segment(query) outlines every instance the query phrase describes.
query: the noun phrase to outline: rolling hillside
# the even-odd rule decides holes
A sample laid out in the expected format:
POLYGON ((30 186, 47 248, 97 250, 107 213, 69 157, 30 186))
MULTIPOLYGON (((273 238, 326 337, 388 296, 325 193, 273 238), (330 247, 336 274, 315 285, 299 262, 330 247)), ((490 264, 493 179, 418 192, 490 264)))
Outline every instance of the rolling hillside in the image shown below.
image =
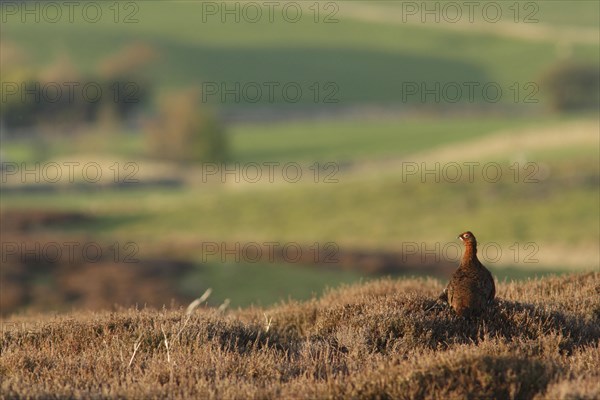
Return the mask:
MULTIPOLYGON (((161 88, 210 82, 229 85, 255 83, 264 90, 257 103, 247 100, 255 94, 236 100, 231 96, 210 95, 206 101, 228 108, 267 106, 283 106, 296 109, 299 105, 332 108, 340 105, 420 103, 420 96, 401 97, 407 82, 425 83, 429 87, 435 84, 478 82, 483 85, 489 82, 498 83, 505 93, 500 98, 501 103, 515 102, 510 88, 516 82, 521 88, 520 101, 529 90, 523 87, 529 82, 537 82, 548 66, 567 54, 576 59, 597 61, 598 53, 597 23, 598 5, 587 1, 528 2, 538 4, 535 23, 514 22, 504 8, 505 17, 497 24, 479 22, 475 24, 421 23, 412 19, 403 24, 400 7, 392 2, 336 2, 335 23, 325 23, 327 3, 320 3, 321 11, 316 24, 308 4, 303 7, 302 19, 294 23, 287 22, 282 15, 275 14, 271 23, 266 16, 255 23, 233 17, 222 22, 220 14, 208 15, 201 2, 146 2, 138 2, 134 23, 114 23, 108 8, 98 23, 92 24, 78 17, 72 23, 60 21, 56 23, 21 23, 18 14, 10 17, 2 27, 3 40, 15 43, 26 51, 28 68, 39 67, 56 57, 67 55, 82 71, 93 72, 99 61, 132 41, 149 43, 161 56, 140 74, 161 88), (273 102, 269 101, 264 82, 297 83, 303 91, 297 103, 289 104, 279 87, 273 102), (339 103, 333 105, 322 100, 329 95, 339 103), (334 89, 323 88, 328 81, 336 84, 334 89), (41 33, 46 38, 42 46, 38 39, 41 33), (513 35, 503 34, 514 31, 525 33, 513 35), (314 92, 320 95, 315 105, 314 92), (94 38, 92 47, 87 37, 94 38), (535 40, 536 35, 547 39, 535 40), (319 82, 319 90, 312 87, 319 82)), ((474 101, 488 103, 480 90, 476 90, 474 101)), ((543 102, 544 94, 535 97, 543 102)))
MULTIPOLYGON (((600 266, 598 114, 560 113, 550 109, 540 78, 552 66, 568 62, 598 63, 599 57, 598 1, 556 1, 518 2, 519 15, 513 15, 515 2, 485 2, 480 4, 503 4, 503 18, 492 23, 478 13, 473 22, 422 22, 419 14, 403 15, 411 2, 375 1, 302 2, 303 17, 292 23, 280 14, 254 22, 206 13, 216 2, 176 1, 141 1, 137 2, 95 2, 104 12, 96 24, 77 16, 72 21, 23 23, 18 13, 4 12, 1 26, 2 83, 58 75, 74 80, 102 79, 106 59, 136 48, 158 55, 125 78, 148 83, 153 95, 145 107, 120 125, 105 121, 78 131, 3 136, 0 160, 20 166, 94 162, 105 172, 99 185, 66 184, 44 181, 37 185, 2 168, 2 215, 73 213, 87 217, 76 223, 52 227, 31 225, 2 239, 6 242, 62 240, 137 243, 141 258, 168 268, 181 260, 193 270, 174 279, 173 287, 191 297, 211 286, 216 291, 211 300, 221 304, 228 297, 234 306, 271 304, 281 298, 306 299, 326 287, 387 274, 445 276, 410 260, 394 270, 386 260, 413 250, 415 258, 430 251, 445 271, 457 263, 456 257, 447 260, 446 248, 461 251, 455 235, 471 228, 492 252, 485 252, 484 262, 500 280, 555 273, 597 271, 600 266), (230 148, 227 164, 187 164, 159 161, 149 150, 147 125, 161 112, 159 105, 166 92, 204 84, 204 105, 222 118, 230 148), (205 243, 263 243, 272 241, 308 247, 333 243, 347 258, 330 269, 298 262, 287 263, 205 262, 199 249, 205 243), (471 102, 464 91, 455 103, 448 98, 422 97, 423 87, 465 88, 465 82, 497 85, 503 92, 496 104, 477 89, 471 102), (263 177, 258 183, 219 175, 224 170, 244 171, 258 166, 263 177), (302 171, 299 180, 291 182, 278 166, 273 182, 266 178, 268 164, 289 165, 302 171), (113 178, 114 165, 131 165, 139 182, 125 184, 113 178), (303 90, 297 102, 284 97, 280 89, 290 83, 303 90), (238 84, 251 90, 237 99, 221 90, 238 84), (268 99, 266 84, 277 83, 274 101, 268 99), (257 101, 250 99, 256 87, 264 91, 257 101), (208 168, 218 169, 206 180, 208 168), (469 165, 477 165, 471 180, 469 165), (422 90, 409 96, 407 88, 422 90)), ((27 301, 31 284, 40 290, 30 297, 40 299, 62 282, 42 267, 40 276, 26 274, 32 267, 23 263, 15 268, 31 281, 9 281, 27 301)), ((96 269, 84 265, 78 279, 85 282, 96 269)), ((251 2, 228 2, 235 7, 253 7, 251 2)), ((104 276, 110 278, 114 265, 107 267, 104 276)))

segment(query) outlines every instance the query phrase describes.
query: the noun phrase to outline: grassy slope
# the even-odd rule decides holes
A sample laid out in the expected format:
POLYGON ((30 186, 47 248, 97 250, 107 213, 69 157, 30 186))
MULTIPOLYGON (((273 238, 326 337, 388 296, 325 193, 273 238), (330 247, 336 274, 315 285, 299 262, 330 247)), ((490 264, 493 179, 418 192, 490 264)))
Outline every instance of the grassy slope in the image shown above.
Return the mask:
MULTIPOLYGON (((2 24, 2 37, 23 45, 29 54, 28 66, 43 66, 67 48, 74 61, 90 72, 98 61, 132 39, 145 41, 156 46, 163 56, 145 73, 160 86, 183 85, 204 80, 251 81, 336 81, 339 85, 341 102, 399 102, 398 82, 410 80, 524 82, 536 79, 543 68, 557 57, 555 40, 535 41, 481 32, 458 32, 420 24, 403 25, 363 21, 340 14, 340 24, 315 24, 307 20, 297 24, 202 24, 198 5, 191 2, 170 3, 167 14, 164 2, 140 2, 139 24, 128 25, 107 23, 94 25, 2 24)), ((285 187, 267 191, 255 190, 239 193, 220 187, 176 191, 146 190, 126 193, 70 194, 43 196, 3 195, 1 207, 51 207, 90 210, 109 221, 89 228, 91 232, 138 241, 161 239, 153 231, 174 239, 196 237, 201 233, 210 239, 232 239, 231 226, 236 226, 236 239, 251 240, 335 241, 345 244, 398 249, 399 240, 439 240, 444 243, 455 236, 455 227, 469 221, 486 238, 494 238, 507 246, 511 240, 543 240, 542 246, 553 246, 555 242, 595 246, 598 238, 597 190, 581 184, 567 191, 553 185, 549 191, 514 190, 519 209, 513 209, 515 197, 471 186, 451 185, 399 185, 397 175, 383 181, 362 180, 327 188, 303 188, 285 187), (465 193, 476 209, 474 215, 468 212, 460 198, 465 193), (411 202, 431 206, 434 211, 424 214, 411 202), (419 214, 418 223, 406 223, 419 214)), ((237 161, 359 161, 429 150, 433 139, 438 146, 478 138, 499 129, 530 125, 528 121, 487 119, 340 123, 246 126, 233 128, 233 156, 237 161)), ((598 28, 596 3, 555 1, 542 3, 539 26, 598 28)), ((130 136, 124 141, 96 137, 93 148, 135 159, 139 156, 140 138, 130 136)), ((563 159, 569 151, 573 158, 584 158, 583 171, 597 165, 597 151, 578 147, 552 154, 545 151, 537 160, 563 159)), ((274 282, 311 280, 320 276, 280 269, 281 279, 256 278, 268 286, 274 282)), ((8 144, 4 149, 16 160, 35 160, 36 149, 8 144)), ((576 58, 597 59, 597 45, 574 45, 573 53, 576 58)), ((199 271, 196 282, 222 282, 222 268, 199 271)), ((52 143, 50 154, 77 153, 77 146, 52 143)), ((239 292, 241 298, 259 298, 256 292, 239 292)), ((237 266, 249 280, 254 269, 237 266)), ((300 290, 300 297, 308 295, 310 290, 300 290)), ((551 164, 560 170, 565 163, 551 164)))
POLYGON ((231 307, 244 307, 252 305, 266 306, 274 304, 284 299, 305 300, 320 294, 328 287, 337 286, 344 283, 352 283, 360 281, 362 277, 360 272, 294 264, 274 263, 262 263, 234 262, 234 257, 229 257, 229 262, 224 263, 216 262, 202 264, 198 263, 197 267, 183 278, 180 287, 183 294, 196 297, 208 288, 214 289, 209 304, 217 306, 229 299, 231 307))
MULTIPOLYGON (((514 184, 511 171, 505 170, 504 179, 496 184, 486 183, 479 176, 476 182, 440 183, 431 180, 421 183, 418 177, 403 181, 401 168, 396 164, 376 164, 369 173, 339 172, 339 183, 319 183, 289 184, 243 185, 201 184, 195 188, 162 190, 148 189, 118 193, 110 191, 97 193, 32 195, 3 195, 3 207, 38 207, 41 202, 47 207, 92 211, 102 217, 110 217, 109 223, 83 227, 112 238, 119 237, 140 242, 160 240, 166 235, 174 241, 200 237, 210 240, 268 241, 275 240, 307 243, 333 241, 343 246, 396 249, 402 241, 447 242, 456 235, 457 227, 468 226, 487 241, 494 241, 508 247, 514 241, 525 242, 534 241, 549 252, 556 243, 565 248, 555 250, 560 257, 571 245, 581 245, 588 254, 600 238, 597 223, 598 192, 596 187, 598 155, 594 147, 576 143, 545 149, 541 140, 528 149, 516 152, 511 148, 492 157, 505 165, 523 155, 550 170, 550 178, 538 184, 514 184)), ((347 128, 356 132, 362 127, 375 127, 371 132, 379 145, 365 149, 358 144, 334 146, 344 134, 347 123, 329 124, 329 130, 310 129, 310 125, 296 125, 288 135, 299 135, 303 132, 320 143, 324 158, 346 155, 353 161, 359 161, 361 156, 386 154, 385 139, 394 128, 385 129, 386 123, 359 124, 359 128, 347 128)), ((443 134, 445 129, 465 138, 486 138, 478 121, 442 120, 420 126, 415 121, 399 128, 408 144, 403 148, 400 140, 395 143, 397 155, 427 149, 428 135, 443 134)), ((277 140, 278 129, 274 129, 258 136, 264 148, 237 134, 239 160, 267 161, 283 147, 283 140, 277 140)), ((306 160, 309 152, 298 138, 297 147, 289 147, 288 160, 306 160)), ((550 125, 556 130, 570 130, 573 125, 548 122, 539 125, 541 133, 550 125)), ((493 122, 487 127, 511 127, 509 123, 493 122)), ((448 137, 449 147, 463 143, 454 138, 448 137)), ((490 158, 466 158, 483 162, 490 158)), ((555 256, 552 265, 562 264, 555 256)), ((197 177, 201 172, 186 170, 197 177)), ((351 133, 349 141, 360 136, 351 133)), ((522 136, 517 130, 514 137, 522 136)))
POLYGON ((3 208, 38 208, 41 203, 47 208, 91 210, 100 217, 111 217, 110 223, 83 227, 111 238, 121 237, 140 242, 168 237, 172 240, 200 237, 210 240, 266 241, 275 240, 305 243, 335 241, 341 246, 356 245, 365 248, 395 248, 403 241, 446 242, 456 236, 456 227, 468 226, 488 240, 507 245, 516 240, 521 242, 534 241, 542 245, 560 244, 593 246, 598 240, 597 214, 598 192, 592 184, 584 184, 567 191, 552 183, 529 186, 508 183, 497 185, 400 183, 399 178, 361 184, 331 184, 327 186, 274 188, 270 190, 245 190, 241 192, 219 189, 209 192, 203 189, 134 191, 125 193, 85 193, 74 196, 67 193, 51 195, 3 195, 3 208))
MULTIPOLYGON (((590 114, 586 116, 562 116, 540 115, 532 118, 523 116, 511 118, 491 116, 412 116, 393 118, 354 120, 324 120, 232 125, 228 130, 231 147, 230 161, 242 163, 287 162, 300 162, 310 164, 316 161, 321 162, 359 163, 378 159, 406 157, 451 145, 459 145, 502 133, 511 133, 529 128, 539 130, 560 126, 565 123, 596 120, 596 116, 590 114)), ((93 148, 96 153, 94 161, 107 158, 120 159, 124 162, 142 160, 147 157, 144 136, 129 131, 107 136, 100 128, 74 140, 70 138, 54 138, 50 141, 32 143, 28 141, 6 141, 3 145, 3 151, 8 161, 33 163, 50 158, 59 161, 64 157, 77 157, 83 162, 93 148)), ((578 147, 574 151, 589 153, 592 149, 588 147, 578 147)), ((567 149, 561 149, 560 153, 563 157, 569 154, 567 149)), ((547 157, 551 154, 546 152, 540 156, 547 157)))
MULTIPOLYGON (((404 81, 448 82, 500 82, 504 89, 514 82, 524 83, 537 80, 541 72, 557 58, 555 41, 538 41, 494 35, 486 32, 452 31, 425 24, 395 24, 361 21, 343 16, 344 2, 340 3, 339 24, 314 24, 309 16, 294 24, 287 23, 280 18, 273 23, 221 23, 216 17, 203 24, 201 4, 192 2, 140 2, 139 22, 134 24, 113 24, 109 17, 97 24, 78 23, 70 24, 24 24, 12 22, 3 25, 3 37, 22 45, 30 55, 29 66, 42 65, 68 49, 73 60, 85 70, 92 71, 97 62, 120 46, 132 40, 146 41, 156 47, 162 55, 146 72, 150 80, 160 86, 184 86, 205 81, 250 82, 300 82, 306 88, 310 82, 336 82, 340 88, 339 99, 341 104, 383 102, 398 102, 404 81), (41 47, 38 38, 43 33, 46 39, 41 47), (88 38, 93 38, 94 46, 90 46, 88 38)), ((541 16, 541 26, 573 25, 573 19, 589 20, 590 7, 561 1, 561 6, 552 6, 547 23, 541 16)), ((573 47, 574 57, 592 60, 597 59, 597 46, 593 44, 578 44, 573 47)), ((301 102, 309 106, 312 96, 304 95, 301 102)), ((227 106, 252 106, 244 101, 236 105, 230 102, 227 106)), ((502 96, 503 101, 511 102, 511 95, 502 96)))
MULTIPOLYGON (((397 157, 446 145, 473 139, 479 139, 502 130, 532 127, 541 128, 567 121, 574 118, 541 116, 534 120, 526 117, 507 119, 493 116, 465 117, 424 117, 413 116, 402 118, 351 120, 333 120, 233 125, 229 130, 231 149, 231 161, 240 163, 257 162, 355 162, 375 159, 379 157, 397 157)), ((144 137, 137 134, 125 133, 108 137, 94 131, 76 140, 69 138, 56 138, 48 143, 32 144, 26 141, 15 141, 3 143, 4 152, 14 162, 33 162, 48 157, 57 158, 89 152, 91 147, 99 153, 119 157, 125 157, 131 161, 145 158, 144 137)))
POLYGON ((334 291, 317 300, 283 304, 273 308, 220 313, 213 309, 201 309, 188 319, 182 310, 124 310, 100 313, 77 313, 56 317, 44 316, 18 317, 3 322, 0 365, 2 392, 8 396, 118 397, 315 398, 388 398, 426 399, 475 397, 483 398, 545 399, 594 398, 600 397, 600 300, 600 275, 596 273, 498 285, 498 302, 480 320, 464 321, 442 306, 431 308, 442 286, 426 280, 395 281, 385 280, 334 291))
POLYGON ((415 116, 400 119, 356 121, 311 122, 256 125, 235 127, 232 131, 232 160, 243 162, 289 161, 354 162, 382 157, 401 157, 413 153, 450 144, 481 138, 500 130, 515 128, 523 128, 534 125, 541 126, 554 124, 560 119, 544 116, 541 121, 533 121, 527 118, 510 119, 493 117, 456 118, 420 118, 415 116))

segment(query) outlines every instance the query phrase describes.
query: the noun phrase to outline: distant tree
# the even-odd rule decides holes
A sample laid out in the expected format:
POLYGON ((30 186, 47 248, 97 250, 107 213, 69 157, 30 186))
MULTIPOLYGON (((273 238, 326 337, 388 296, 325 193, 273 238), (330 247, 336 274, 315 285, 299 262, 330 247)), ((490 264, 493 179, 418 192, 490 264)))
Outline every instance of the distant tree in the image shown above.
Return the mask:
POLYGON ((8 130, 35 127, 47 132, 63 132, 68 131, 69 127, 79 122, 84 114, 83 104, 78 97, 65 94, 65 82, 77 82, 81 80, 79 72, 70 59, 67 54, 63 53, 53 62, 40 71, 27 70, 21 71, 9 67, 7 73, 2 75, 2 85, 3 93, 0 111, 0 117, 8 130))
POLYGON ((139 41, 127 43, 115 52, 100 60, 97 65, 97 72, 106 92, 112 95, 104 99, 99 111, 104 116, 111 115, 120 120, 124 119, 139 106, 148 100, 151 90, 150 80, 145 72, 151 67, 152 63, 160 57, 160 52, 150 44, 139 41))
POLYGON ((592 109, 598 109, 600 102, 600 72, 598 65, 591 64, 577 63, 570 61, 566 61, 553 66, 543 74, 540 80, 541 89, 548 94, 550 100, 551 108, 557 111, 572 111, 592 109))
MULTIPOLYGON (((129 71, 124 67, 111 69, 114 74, 82 75, 67 54, 63 52, 55 61, 39 71, 30 71, 7 67, 7 73, 2 75, 2 103, 0 109, 0 119, 5 127, 12 132, 22 129, 34 128, 46 134, 60 134, 76 131, 80 126, 110 120, 113 126, 125 120, 130 116, 150 98, 150 85, 134 71, 129 71), (92 87, 91 91, 84 90, 85 87, 92 87)), ((120 61, 116 64, 136 65, 120 61)), ((12 65, 3 61, 3 65, 12 65)))
POLYGON ((154 60, 159 59, 160 53, 153 46, 144 42, 133 42, 127 44, 98 62, 97 69, 104 92, 111 95, 103 98, 97 110, 99 119, 107 117, 112 118, 118 121, 123 120, 141 105, 149 99, 151 91, 150 80, 146 73, 154 60))
POLYGON ((148 146, 152 155, 157 158, 184 163, 199 162, 226 161, 228 152, 228 141, 222 125, 210 111, 204 108, 200 101, 200 91, 196 88, 176 92, 163 97, 160 103, 158 115, 154 120, 148 122, 146 129, 148 146))

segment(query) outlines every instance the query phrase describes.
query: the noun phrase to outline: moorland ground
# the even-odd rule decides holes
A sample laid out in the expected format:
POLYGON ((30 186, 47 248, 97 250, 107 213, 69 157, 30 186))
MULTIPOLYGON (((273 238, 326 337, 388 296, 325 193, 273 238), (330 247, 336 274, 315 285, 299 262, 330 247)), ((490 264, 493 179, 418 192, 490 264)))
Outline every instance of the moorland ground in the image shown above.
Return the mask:
POLYGON ((497 301, 480 319, 464 320, 434 300, 443 286, 432 280, 384 280, 342 288, 306 302, 286 302, 266 309, 254 308, 235 310, 199 307, 188 313, 183 309, 122 309, 97 313, 79 312, 53 316, 45 315, 16 316, 3 321, 0 366, 3 395, 7 397, 54 398, 110 397, 115 398, 278 398, 301 399, 330 398, 481 399, 596 399, 600 397, 600 273, 586 273, 499 284, 497 301))

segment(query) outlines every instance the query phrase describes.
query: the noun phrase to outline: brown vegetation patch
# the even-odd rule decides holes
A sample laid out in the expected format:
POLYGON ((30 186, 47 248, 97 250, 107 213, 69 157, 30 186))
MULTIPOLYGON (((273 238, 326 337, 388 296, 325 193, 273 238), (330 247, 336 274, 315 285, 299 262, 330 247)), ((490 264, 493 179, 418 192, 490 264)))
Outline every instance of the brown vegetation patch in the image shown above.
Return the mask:
POLYGON ((0 365, 2 392, 8 397, 63 397, 282 398, 298 399, 327 398, 473 399, 488 398, 535 399, 596 398, 600 396, 600 341, 599 296, 591 296, 600 286, 600 272, 498 285, 500 300, 480 319, 465 319, 455 316, 451 309, 434 303, 442 285, 430 280, 385 280, 343 288, 307 302, 291 302, 267 309, 252 308, 228 312, 202 307, 189 316, 182 310, 123 309, 115 312, 91 313, 81 312, 63 316, 14 317, 3 322, 0 365))
MULTIPOLYGON (((157 246, 123 241, 115 243, 104 240, 99 241, 88 235, 75 233, 85 224, 100 221, 99 217, 87 213, 43 210, 11 210, 2 212, 0 219, 2 230, 2 267, 0 271, 0 315, 6 316, 15 312, 27 310, 38 312, 57 310, 61 311, 77 309, 99 310, 122 306, 147 305, 157 307, 174 302, 180 305, 192 300, 181 292, 179 284, 186 274, 196 266, 193 261, 202 247, 201 240, 189 243, 167 242, 157 246), (138 259, 138 247, 143 247, 145 257, 138 259), (100 249, 101 256, 96 257, 96 249, 100 249), (89 252, 82 249, 91 244, 89 252), (64 228, 77 228, 71 232, 64 228)), ((282 263, 289 262, 299 267, 314 265, 325 268, 359 271, 367 275, 409 273, 447 276, 455 267, 453 262, 436 260, 434 255, 423 257, 419 254, 404 255, 400 253, 358 250, 324 251, 316 255, 309 246, 304 246, 299 257, 291 261, 280 245, 275 250, 263 245, 260 250, 267 262, 282 263)), ((243 253, 245 246, 222 242, 222 248, 240 249, 240 259, 252 259, 254 255, 243 253)))
POLYGON ((92 216, 88 214, 76 212, 47 211, 45 210, 12 210, 9 212, 2 212, 0 215, 0 225, 3 231, 14 231, 25 232, 40 228, 59 227, 70 224, 75 224, 92 220, 92 216))

